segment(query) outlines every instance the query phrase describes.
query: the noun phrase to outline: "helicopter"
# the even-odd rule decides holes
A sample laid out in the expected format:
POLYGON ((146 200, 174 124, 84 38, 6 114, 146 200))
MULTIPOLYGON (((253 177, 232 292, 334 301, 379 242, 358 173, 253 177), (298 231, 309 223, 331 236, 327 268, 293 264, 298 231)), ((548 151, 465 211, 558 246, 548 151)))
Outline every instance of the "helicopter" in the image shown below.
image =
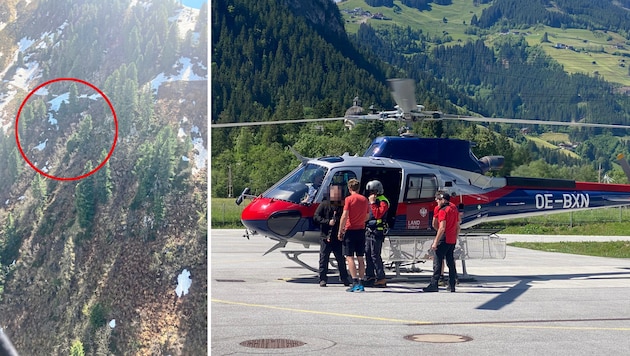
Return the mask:
MULTIPOLYGON (((343 120, 350 129, 359 122, 367 120, 389 120, 404 121, 405 125, 399 130, 400 136, 383 136, 375 138, 362 156, 345 154, 315 158, 304 157, 291 148, 300 162, 296 168, 262 194, 253 197, 247 187, 235 201, 240 205, 245 198, 253 199, 242 211, 241 220, 246 229, 245 237, 260 234, 277 242, 265 254, 280 248, 286 248, 288 242, 302 244, 305 249, 320 242, 319 226, 313 221, 314 212, 333 185, 340 186, 347 197, 347 182, 354 178, 362 182, 361 194, 366 194, 366 182, 379 179, 390 202, 386 234, 390 246, 384 244, 383 257, 386 264, 400 272, 401 266, 410 265, 416 271, 415 264, 430 259, 429 248, 435 234, 431 226, 436 191, 441 190, 448 192, 460 211, 462 231, 456 256, 463 264, 466 259, 481 258, 505 258, 505 239, 496 239, 498 230, 474 229, 480 223, 581 210, 626 206, 630 205, 630 184, 604 184, 561 179, 518 177, 491 177, 486 172, 502 169, 504 156, 486 156, 478 159, 472 151, 473 143, 465 140, 446 138, 425 138, 414 135, 409 129, 411 122, 418 120, 440 120, 449 119, 482 122, 493 122, 623 128, 627 130, 630 126, 586 123, 476 117, 444 114, 438 111, 424 111, 424 107, 415 103, 415 90, 413 81, 408 79, 389 80, 392 95, 397 104, 394 110, 361 114, 362 110, 357 100, 342 118, 315 119, 320 121, 343 120), (470 247, 480 242, 482 246, 474 251, 470 247), (494 256, 487 256, 487 250, 495 250, 494 256)), ((316 270, 299 259, 301 254, 318 250, 284 250, 287 257, 306 268, 316 270)), ((630 182, 630 166, 622 154, 617 158, 630 182)), ((236 126, 239 124, 223 124, 216 127, 236 126)), ((288 120, 282 123, 300 121, 288 120)))

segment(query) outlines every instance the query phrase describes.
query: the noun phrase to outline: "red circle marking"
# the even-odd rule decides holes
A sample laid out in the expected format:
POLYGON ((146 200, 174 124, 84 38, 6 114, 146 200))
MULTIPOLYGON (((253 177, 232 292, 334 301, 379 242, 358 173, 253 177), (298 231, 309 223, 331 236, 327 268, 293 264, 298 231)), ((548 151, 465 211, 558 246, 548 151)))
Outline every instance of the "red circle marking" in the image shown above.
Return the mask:
POLYGON ((36 171, 40 174, 46 177, 57 180, 64 181, 79 180, 87 177, 95 173, 105 165, 112 155, 117 142, 118 132, 118 123, 116 114, 113 106, 107 96, 98 88, 89 82, 75 78, 57 78, 43 83, 38 86, 29 93, 23 101, 19 108, 15 122, 15 136, 19 152, 27 163, 36 171), (89 172, 79 176, 73 177, 59 177, 45 173, 34 165, 27 157, 23 151, 20 142, 18 130, 18 124, 21 113, 25 104, 33 94, 46 85, 61 81, 74 81, 89 86, 101 95, 107 103, 113 115, 115 130, 113 142, 106 158, 95 168, 89 172))

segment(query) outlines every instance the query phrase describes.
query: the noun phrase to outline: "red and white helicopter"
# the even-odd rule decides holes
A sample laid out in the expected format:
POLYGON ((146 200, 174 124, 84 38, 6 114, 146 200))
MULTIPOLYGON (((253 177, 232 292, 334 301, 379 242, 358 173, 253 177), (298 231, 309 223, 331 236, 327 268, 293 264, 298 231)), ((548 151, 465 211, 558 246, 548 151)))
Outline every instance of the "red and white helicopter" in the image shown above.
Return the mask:
MULTIPOLYGON (((613 184, 578 182, 571 180, 516 177, 491 177, 483 174, 490 170, 502 168, 503 156, 488 156, 478 159, 471 151, 471 142, 457 139, 423 138, 405 132, 399 136, 377 137, 361 157, 348 155, 314 158, 303 157, 294 151, 301 164, 260 196, 251 196, 247 187, 236 201, 238 205, 246 198, 254 198, 243 210, 241 220, 246 229, 246 236, 260 234, 278 242, 267 253, 286 246, 288 242, 318 246, 320 238, 318 225, 313 221, 314 212, 331 185, 340 185, 347 192, 346 183, 353 178, 361 180, 364 191, 366 182, 375 179, 381 181, 391 204, 388 220, 390 247, 384 253, 385 262, 398 267, 428 259, 428 247, 419 247, 423 242, 430 241, 434 235, 431 224, 435 193, 439 189, 448 191, 462 213, 462 235, 475 236, 478 232, 472 227, 485 222, 572 211, 630 205, 630 184, 613 184)), ((427 112, 414 102, 415 91, 413 81, 406 79, 389 80, 397 106, 397 110, 356 116, 360 109, 355 102, 343 118, 316 119, 322 121, 343 119, 349 127, 363 120, 404 120, 408 123, 415 120, 438 120, 451 119, 486 122, 626 128, 630 126, 584 123, 492 118, 446 115, 439 112, 427 112)), ((305 251, 282 251, 291 259, 310 269, 314 269, 299 260, 299 254, 305 251)), ((618 161, 630 179, 630 167, 624 157, 620 155, 618 161)), ((459 259, 474 258, 463 246, 459 259)), ((238 126, 243 124, 219 124, 212 127, 238 126)), ((487 235, 493 235, 495 231, 480 231, 487 235)), ((300 122, 300 120, 290 120, 275 123, 300 122)))

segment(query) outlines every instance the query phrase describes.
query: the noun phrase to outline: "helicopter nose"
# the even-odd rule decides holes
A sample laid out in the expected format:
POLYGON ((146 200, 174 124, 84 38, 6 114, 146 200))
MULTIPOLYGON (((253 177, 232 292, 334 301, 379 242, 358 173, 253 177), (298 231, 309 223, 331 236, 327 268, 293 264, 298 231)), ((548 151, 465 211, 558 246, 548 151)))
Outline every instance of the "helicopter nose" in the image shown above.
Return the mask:
POLYGON ((244 209, 241 218, 242 222, 248 229, 273 235, 277 237, 287 237, 292 235, 299 224, 303 217, 301 212, 292 206, 287 206, 295 204, 278 201, 270 202, 263 198, 253 202, 244 209))
POLYGON ((292 210, 290 211, 285 211, 277 212, 271 215, 267 221, 268 226, 270 231, 275 234, 282 236, 286 236, 290 235, 302 217, 299 211, 292 210))

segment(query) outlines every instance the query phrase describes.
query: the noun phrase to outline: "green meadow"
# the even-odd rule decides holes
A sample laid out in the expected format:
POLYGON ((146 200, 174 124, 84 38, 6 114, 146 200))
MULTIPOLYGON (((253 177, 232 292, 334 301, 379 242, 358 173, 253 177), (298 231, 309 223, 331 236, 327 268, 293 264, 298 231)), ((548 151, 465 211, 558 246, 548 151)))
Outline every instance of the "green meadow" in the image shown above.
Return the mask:
MULTIPOLYGON (((527 28, 511 29, 511 35, 523 35, 530 46, 541 46, 544 52, 556 60, 569 73, 582 73, 594 76, 600 76, 608 81, 630 87, 630 46, 623 37, 615 33, 582 29, 560 29, 537 25, 527 28), (544 33, 547 33, 547 42, 542 42, 544 33), (559 43, 567 47, 556 48, 559 43)), ((431 4, 431 11, 420 11, 403 5, 398 1, 394 1, 395 8, 377 7, 370 7, 362 0, 349 0, 338 3, 338 8, 350 10, 360 8, 375 13, 381 13, 392 20, 381 20, 352 16, 342 12, 345 20, 345 25, 347 33, 357 33, 360 23, 367 23, 376 28, 394 24, 422 31, 428 36, 441 36, 447 34, 454 40, 447 45, 481 38, 475 35, 465 34, 474 13, 478 16, 490 5, 474 6, 471 0, 453 0, 453 5, 445 6, 431 4)), ((483 39, 489 46, 497 38, 506 34, 484 31, 483 39)))

